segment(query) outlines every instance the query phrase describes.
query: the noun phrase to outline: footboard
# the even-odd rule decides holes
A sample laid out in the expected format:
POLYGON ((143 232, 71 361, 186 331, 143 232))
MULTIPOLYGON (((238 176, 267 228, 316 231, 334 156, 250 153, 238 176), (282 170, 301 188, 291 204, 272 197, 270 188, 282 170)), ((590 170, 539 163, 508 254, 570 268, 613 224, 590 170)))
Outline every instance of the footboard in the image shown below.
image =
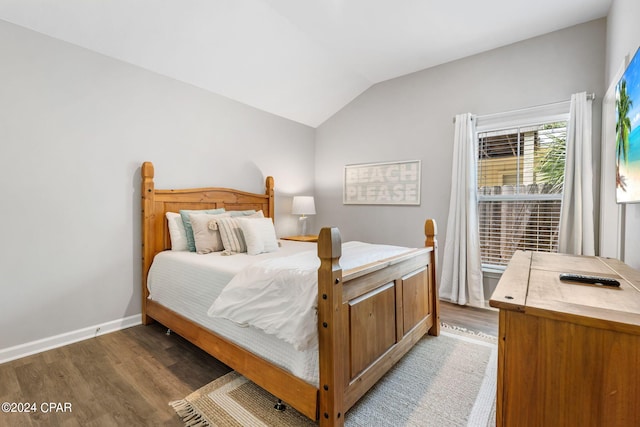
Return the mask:
POLYGON ((439 308, 435 276, 436 252, 436 226, 432 219, 426 221, 427 247, 351 270, 342 271, 339 264, 341 253, 340 235, 337 229, 323 228, 319 237, 318 252, 321 262, 319 273, 318 318, 320 353, 319 420, 321 425, 341 425, 346 411, 363 395, 427 332, 433 335, 439 335, 439 308))

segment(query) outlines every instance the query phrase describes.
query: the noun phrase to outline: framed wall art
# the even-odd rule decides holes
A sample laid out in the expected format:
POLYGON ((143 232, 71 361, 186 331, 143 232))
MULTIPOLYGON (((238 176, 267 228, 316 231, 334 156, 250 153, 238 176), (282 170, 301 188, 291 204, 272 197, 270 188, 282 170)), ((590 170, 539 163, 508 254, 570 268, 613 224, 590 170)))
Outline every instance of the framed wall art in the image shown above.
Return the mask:
POLYGON ((640 203, 640 48, 635 54, 623 74, 616 87, 616 199, 618 203, 640 203))
POLYGON ((394 205, 420 205, 421 161, 417 160, 359 164, 346 165, 344 171, 343 204, 394 205))

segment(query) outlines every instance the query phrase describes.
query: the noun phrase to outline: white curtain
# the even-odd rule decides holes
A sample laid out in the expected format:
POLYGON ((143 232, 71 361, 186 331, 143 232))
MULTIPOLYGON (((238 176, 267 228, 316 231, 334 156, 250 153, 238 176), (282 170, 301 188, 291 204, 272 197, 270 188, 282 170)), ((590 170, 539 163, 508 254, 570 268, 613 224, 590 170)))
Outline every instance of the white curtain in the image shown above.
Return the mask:
POLYGON ((595 249, 593 176, 592 172, 594 165, 592 159, 592 103, 585 92, 572 95, 566 145, 565 181, 564 185, 562 207, 560 218, 558 252, 580 255, 595 255, 595 249))
POLYGON ((475 119, 470 113, 456 115, 452 172, 452 183, 441 279, 439 291, 440 297, 458 304, 484 307, 484 294, 483 290, 478 221, 476 164, 477 154, 477 146, 475 134, 475 119))

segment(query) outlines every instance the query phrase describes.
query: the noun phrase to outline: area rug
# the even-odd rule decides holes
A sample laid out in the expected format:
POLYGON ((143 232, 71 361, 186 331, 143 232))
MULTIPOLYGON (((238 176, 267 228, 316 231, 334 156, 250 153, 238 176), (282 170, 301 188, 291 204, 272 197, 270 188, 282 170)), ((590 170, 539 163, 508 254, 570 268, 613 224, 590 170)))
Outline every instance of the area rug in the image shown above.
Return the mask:
MULTIPOLYGON (((464 426, 483 427, 495 424, 497 353, 496 341, 494 337, 469 333, 459 328, 443 325, 440 337, 425 336, 353 407, 345 415, 345 425, 353 427, 368 426, 464 426)), ((283 411, 274 410, 276 398, 235 372, 230 372, 181 400, 170 403, 187 427, 217 426, 221 427, 238 426, 293 427, 318 425, 290 407, 283 411)))

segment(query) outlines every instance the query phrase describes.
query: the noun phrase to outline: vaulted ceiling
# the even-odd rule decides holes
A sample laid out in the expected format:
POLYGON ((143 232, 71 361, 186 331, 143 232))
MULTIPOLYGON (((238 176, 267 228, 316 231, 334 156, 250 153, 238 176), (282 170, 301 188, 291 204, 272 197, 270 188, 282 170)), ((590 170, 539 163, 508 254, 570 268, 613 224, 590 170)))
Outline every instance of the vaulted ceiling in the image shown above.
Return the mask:
POLYGON ((190 84, 309 126, 316 127, 368 88, 379 82, 546 33, 606 16, 612 0, 196 0, 0 0, 0 19, 16 24, 190 84))

